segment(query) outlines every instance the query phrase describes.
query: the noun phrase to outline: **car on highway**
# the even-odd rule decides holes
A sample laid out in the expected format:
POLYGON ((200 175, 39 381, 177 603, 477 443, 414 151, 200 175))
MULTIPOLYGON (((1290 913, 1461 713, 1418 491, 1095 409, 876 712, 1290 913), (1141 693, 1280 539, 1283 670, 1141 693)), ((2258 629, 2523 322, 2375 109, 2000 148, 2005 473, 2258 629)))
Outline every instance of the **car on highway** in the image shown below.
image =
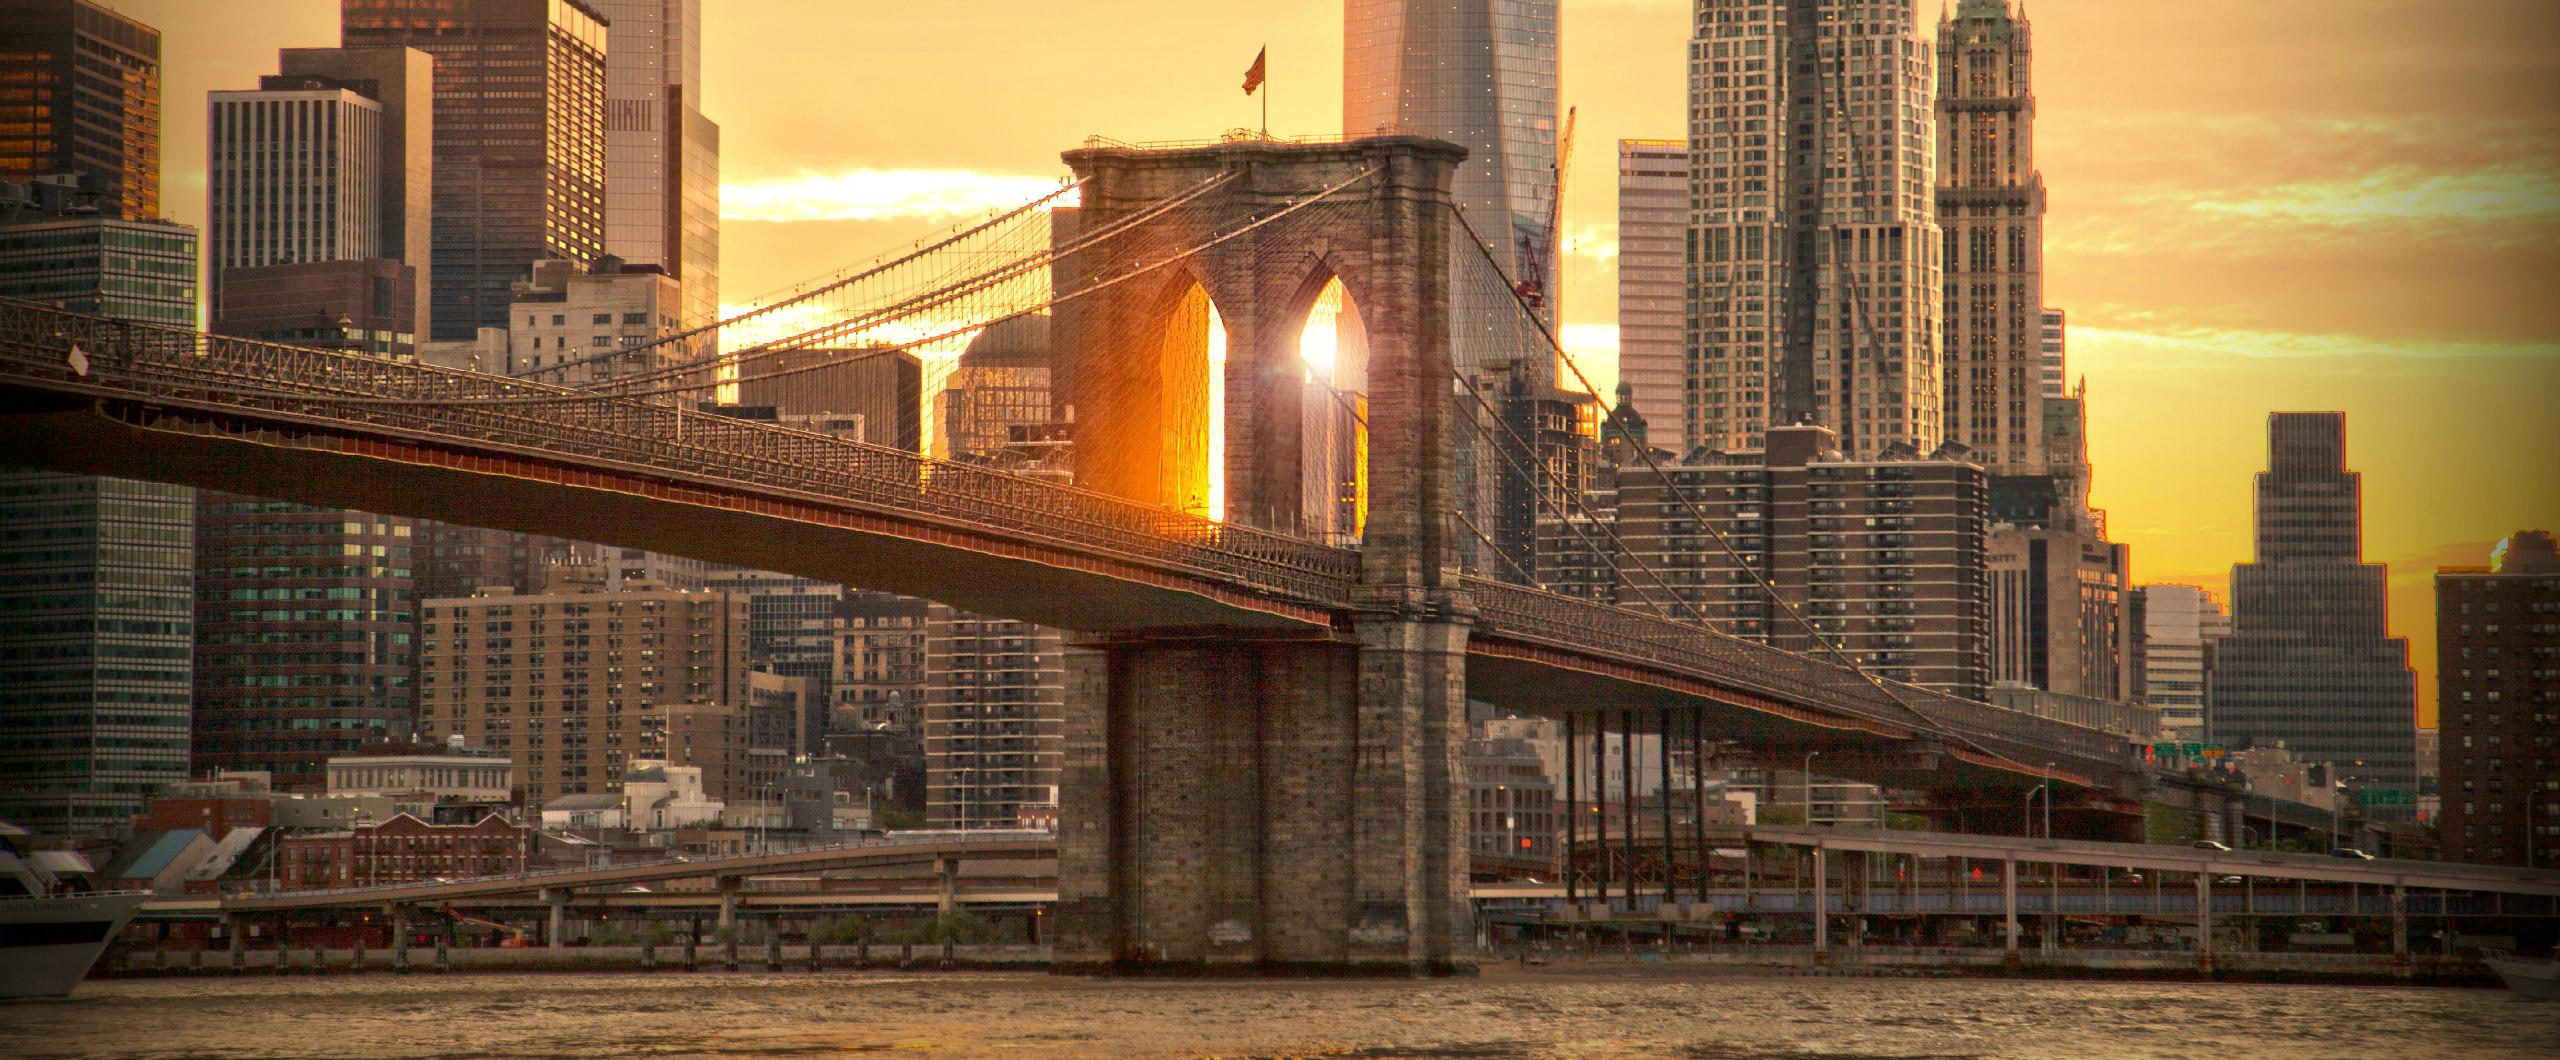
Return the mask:
POLYGON ((2340 847, 2331 851, 2331 856, 2339 858, 2368 861, 2377 860, 2375 856, 2369 853, 2353 847, 2340 847))
POLYGON ((2228 853, 2233 849, 2222 842, 2211 840, 2199 840, 2193 843, 2193 849, 2228 853))

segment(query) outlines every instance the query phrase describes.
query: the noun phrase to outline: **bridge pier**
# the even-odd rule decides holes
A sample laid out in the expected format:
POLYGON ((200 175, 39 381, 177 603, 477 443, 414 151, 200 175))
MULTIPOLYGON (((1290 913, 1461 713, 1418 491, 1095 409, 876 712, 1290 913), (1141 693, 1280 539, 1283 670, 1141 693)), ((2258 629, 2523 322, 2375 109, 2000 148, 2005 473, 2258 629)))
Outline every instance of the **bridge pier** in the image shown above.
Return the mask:
POLYGON ((392 927, 392 966, 395 974, 405 974, 411 970, 409 950, 411 925, 409 907, 404 905, 395 905, 389 911, 392 927))
POLYGON ((1415 975, 1472 973, 1472 915, 1467 906, 1462 781, 1464 624, 1387 620, 1359 623, 1357 645, 1335 638, 1242 639, 1236 634, 1153 635, 1084 641, 1070 654, 1055 967, 1062 972, 1195 973, 1244 970, 1415 975))
POLYGON ((554 950, 566 948, 567 941, 565 937, 567 908, 570 894, 564 889, 547 889, 541 892, 541 898, 548 908, 548 916, 546 930, 546 945, 554 950))

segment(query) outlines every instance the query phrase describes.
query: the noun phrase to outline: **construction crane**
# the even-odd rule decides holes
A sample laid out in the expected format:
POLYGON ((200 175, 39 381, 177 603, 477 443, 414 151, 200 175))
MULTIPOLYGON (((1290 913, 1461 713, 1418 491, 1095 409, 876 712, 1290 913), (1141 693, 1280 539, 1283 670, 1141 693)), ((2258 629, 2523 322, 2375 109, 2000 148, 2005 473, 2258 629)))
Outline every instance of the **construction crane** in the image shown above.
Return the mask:
POLYGON ((1521 234, 1518 239, 1521 278, 1518 282, 1517 294, 1534 309, 1544 312, 1549 304, 1547 285, 1561 254, 1561 210, 1569 169, 1578 107, 1569 107, 1559 136, 1554 167, 1554 188, 1542 244, 1530 234, 1521 234))

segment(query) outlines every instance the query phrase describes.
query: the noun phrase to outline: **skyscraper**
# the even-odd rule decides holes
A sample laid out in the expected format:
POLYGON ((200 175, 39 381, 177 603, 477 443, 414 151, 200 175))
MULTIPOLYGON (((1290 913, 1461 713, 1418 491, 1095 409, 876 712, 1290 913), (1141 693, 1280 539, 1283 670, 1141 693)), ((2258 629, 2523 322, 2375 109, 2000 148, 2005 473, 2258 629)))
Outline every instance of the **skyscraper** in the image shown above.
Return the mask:
POLYGON ((2560 618, 2560 551, 2549 531, 2523 531, 2499 543, 2487 567, 2443 568, 2436 573, 2442 848, 2449 861, 2541 867, 2560 866, 2560 734, 2560 618))
POLYGON ((588 0, 608 22, 605 250, 633 264, 657 265, 682 283, 682 321, 688 328, 716 320, 718 305, 718 126, 700 113, 702 0, 588 0))
POLYGON ((2334 412, 2281 412, 2270 415, 2270 468, 2256 477, 2256 559, 2233 568, 2233 630, 2221 641, 2209 686, 2208 732, 2216 740, 2235 745, 2283 741, 2299 758, 2329 763, 2351 788, 2415 791, 2415 682, 2404 639, 2389 636, 2386 623, 2386 569, 2361 561, 2360 476, 2346 468, 2344 414, 2334 412))
POLYGON ((1768 427, 1810 422, 1830 427, 1851 459, 1870 459, 1899 442, 1922 454, 1936 450, 1942 437, 1940 233, 1934 215, 1930 101, 1935 70, 1930 47, 1912 33, 1913 0, 1697 0, 1689 66, 1690 235, 1687 313, 1688 385, 1697 392, 1690 431, 1704 445, 1731 451, 1758 448, 1768 427))
POLYGON ((1619 376, 1641 417, 1665 446, 1684 453, 1696 444, 1688 434, 1689 406, 1695 395, 1686 388, 1684 337, 1685 291, 1685 237, 1689 215, 1688 147, 1685 140, 1628 140, 1618 142, 1617 317, 1619 332, 1619 376))
MULTIPOLYGON (((1466 147, 1468 156, 1454 178, 1453 196, 1506 272, 1545 302, 1551 320, 1556 291, 1551 215, 1555 204, 1558 125, 1558 5, 1556 0, 1345 0, 1344 131, 1348 136, 1411 135, 1443 139, 1466 147)), ((1481 363, 1492 352, 1467 349, 1461 340, 1454 352, 1462 369, 1481 363)), ((1511 312, 1510 306, 1468 306, 1458 291, 1457 313, 1511 312)), ((1476 253, 1461 236, 1452 253, 1476 253)))
POLYGON ((431 57, 411 48, 286 49, 279 55, 282 73, 262 77, 257 88, 210 93, 207 258, 214 330, 227 334, 411 354, 428 313, 432 132, 431 57), (342 318, 361 335, 328 334, 342 318))
POLYGON ((2218 642, 2230 629, 2229 618, 2219 601, 2203 588, 2185 585, 2164 584, 2141 586, 2144 642, 2144 681, 2148 705, 2160 712, 2165 734, 2182 741, 2198 741, 2205 733, 2206 680, 2218 642))
POLYGON ((160 172, 160 32, 89 0, 0 0, 0 182, 59 174, 79 174, 94 181, 103 213, 126 220, 149 220, 158 217, 160 172))
POLYGON ((1935 113, 1940 163, 1935 205, 1944 240, 1944 437, 1972 446, 1978 459, 1996 474, 2036 471, 2045 376, 2041 257, 2045 196, 2033 154, 2032 40, 2029 22, 2006 0, 1962 0, 1951 19, 1943 15, 1938 28, 1938 87, 1935 113))
MULTIPOLYGON (((153 483, 0 467, 0 641, 13 649, 0 657, 0 817, 46 833, 118 832, 158 787, 186 776, 191 672, 194 490, 153 483)), ((197 320, 197 232, 159 219, 159 32, 85 0, 0 0, 0 181, 0 296, 54 303, 77 311, 190 328, 197 320)))
POLYGON ((342 0, 342 45, 351 48, 407 45, 434 56, 432 339, 469 341, 481 327, 505 328, 511 289, 540 260, 591 261, 605 252, 606 112, 606 28, 588 0, 342 0))
POLYGON ((375 744, 409 740, 415 726, 413 520, 208 491, 196 509, 197 573, 194 758, 197 770, 250 769, 269 771, 278 790, 316 792, 325 788, 327 759, 375 744))

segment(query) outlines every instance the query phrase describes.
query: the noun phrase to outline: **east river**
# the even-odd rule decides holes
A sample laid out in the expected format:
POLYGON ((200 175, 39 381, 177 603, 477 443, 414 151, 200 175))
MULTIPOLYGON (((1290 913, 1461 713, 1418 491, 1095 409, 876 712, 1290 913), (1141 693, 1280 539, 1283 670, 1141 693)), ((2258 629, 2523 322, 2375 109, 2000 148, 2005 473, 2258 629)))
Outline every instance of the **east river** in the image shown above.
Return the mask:
POLYGON ((2502 991, 2293 986, 1719 977, 1673 979, 1604 972, 1546 975, 1501 969, 1476 980, 1433 982, 1083 980, 1032 974, 602 974, 309 977, 88 982, 73 1001, 0 1006, 0 1052, 19 1057, 587 1057, 646 1055, 823 1055, 876 1052, 956 1056, 1889 1057, 2551 1057, 2560 1054, 2560 1004, 2523 1002, 2502 991))

